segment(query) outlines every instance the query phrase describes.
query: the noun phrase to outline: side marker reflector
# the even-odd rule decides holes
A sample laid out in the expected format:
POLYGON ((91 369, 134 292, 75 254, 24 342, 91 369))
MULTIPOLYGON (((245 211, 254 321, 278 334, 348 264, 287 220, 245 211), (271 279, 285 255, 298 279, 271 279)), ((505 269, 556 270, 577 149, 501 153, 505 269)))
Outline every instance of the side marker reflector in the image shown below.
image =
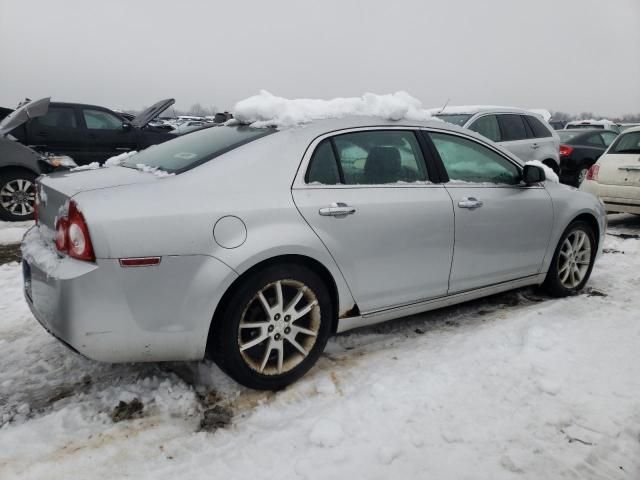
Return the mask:
POLYGON ((136 257, 132 258, 123 258, 119 259, 119 264, 120 262, 121 267, 136 267, 151 266, 160 264, 161 257, 136 257))

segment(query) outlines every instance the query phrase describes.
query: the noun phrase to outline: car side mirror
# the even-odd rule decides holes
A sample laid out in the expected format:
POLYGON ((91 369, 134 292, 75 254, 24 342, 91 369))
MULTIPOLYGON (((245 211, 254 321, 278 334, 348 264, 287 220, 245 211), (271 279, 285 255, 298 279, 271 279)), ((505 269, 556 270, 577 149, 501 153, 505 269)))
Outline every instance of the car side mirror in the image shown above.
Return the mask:
POLYGON ((522 181, 528 186, 534 184, 539 183, 545 180, 546 176, 544 171, 541 167, 534 165, 525 165, 523 169, 522 176, 522 181))
POLYGON ((125 131, 129 131, 132 127, 132 125, 131 124, 127 122, 123 122, 122 127, 123 130, 125 131))

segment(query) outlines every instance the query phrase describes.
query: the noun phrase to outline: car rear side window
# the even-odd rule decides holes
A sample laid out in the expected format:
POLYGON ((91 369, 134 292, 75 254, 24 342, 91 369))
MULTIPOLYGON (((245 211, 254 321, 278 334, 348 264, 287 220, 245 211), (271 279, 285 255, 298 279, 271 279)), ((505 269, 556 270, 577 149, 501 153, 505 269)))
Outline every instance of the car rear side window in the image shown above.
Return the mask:
POLYGON ((139 164, 157 168, 170 173, 181 173, 191 169, 227 152, 277 131, 273 128, 255 128, 248 126, 219 126, 197 131, 148 148, 131 157, 123 163, 123 166, 134 168, 139 164))
POLYGON ((306 182, 311 184, 316 183, 328 185, 334 185, 340 183, 340 176, 336 159, 330 139, 324 139, 317 147, 313 154, 307 175, 306 182))
POLYGON ((46 115, 33 119, 33 122, 39 126, 51 128, 76 128, 77 124, 75 114, 73 107, 64 107, 50 106, 46 115))
POLYGON ((373 185, 425 181, 427 177, 426 167, 418 141, 413 131, 393 130, 373 130, 338 135, 322 142, 316 148, 309 168, 307 181, 320 183, 335 182, 335 171, 339 172, 341 183, 348 185, 373 185), (330 165, 331 159, 337 159, 336 170, 330 165))
POLYGON ((514 185, 520 182, 520 173, 518 168, 509 161, 490 149, 474 141, 453 135, 437 133, 430 133, 431 138, 448 174, 451 183, 462 182, 503 184, 514 185))
POLYGON ((527 137, 527 131, 521 115, 515 114, 500 114, 498 117, 500 123, 502 134, 502 141, 512 141, 526 139, 527 137))
POLYGON ((493 141, 497 142, 501 141, 501 135, 500 130, 497 119, 495 115, 484 115, 473 122, 468 128, 478 133, 493 141))
POLYGON ((525 115, 524 118, 526 122, 527 122, 533 133, 534 137, 541 138, 552 137, 552 134, 548 128, 537 118, 530 115, 525 115))
POLYGON ((123 120, 116 116, 105 111, 92 109, 83 109, 83 115, 86 126, 89 129, 112 130, 121 130, 123 125, 123 120))
POLYGON ((594 134, 587 136, 585 139, 585 143, 589 145, 601 147, 605 146, 603 141, 599 134, 594 134))

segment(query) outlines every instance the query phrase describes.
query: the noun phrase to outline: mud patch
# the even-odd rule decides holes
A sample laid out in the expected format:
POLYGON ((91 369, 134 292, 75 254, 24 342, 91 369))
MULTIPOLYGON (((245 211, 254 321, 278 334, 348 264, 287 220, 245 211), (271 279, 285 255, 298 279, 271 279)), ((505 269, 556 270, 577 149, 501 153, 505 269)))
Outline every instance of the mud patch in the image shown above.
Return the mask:
POLYGON ((624 253, 626 252, 611 248, 604 248, 603 251, 604 254, 626 254, 624 253))
POLYGON ((224 428, 230 425, 233 417, 233 412, 228 408, 221 405, 214 405, 214 406, 204 411, 199 430, 202 431, 213 432, 220 428, 224 428))
POLYGON ((121 401, 119 403, 113 410, 110 415, 113 422, 115 423, 136 418, 140 418, 143 414, 144 406, 142 402, 137 398, 135 398, 129 402, 121 401))
POLYGON ((21 262, 21 255, 20 244, 13 244, 11 245, 0 245, 0 265, 13 262, 21 262))
POLYGON ((607 231, 607 235, 609 235, 624 239, 640 239, 640 234, 617 233, 608 232, 607 231))
POLYGON ((608 295, 607 293, 591 288, 587 288, 585 292, 587 296, 592 297, 607 297, 608 295))

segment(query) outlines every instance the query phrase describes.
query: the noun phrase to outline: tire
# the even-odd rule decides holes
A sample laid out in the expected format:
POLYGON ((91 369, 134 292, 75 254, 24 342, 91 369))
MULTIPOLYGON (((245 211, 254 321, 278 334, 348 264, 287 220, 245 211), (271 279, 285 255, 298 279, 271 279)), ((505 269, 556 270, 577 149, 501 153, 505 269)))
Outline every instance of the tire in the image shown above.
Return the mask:
POLYGON ((35 183, 36 175, 28 170, 15 169, 0 171, 0 219, 6 221, 21 221, 32 220, 34 216, 35 188, 35 183))
POLYGON ((569 225, 563 234, 555 250, 549 270, 542 287, 551 295, 557 297, 562 297, 576 294, 585 286, 591 274, 597 249, 595 233, 590 225, 583 221, 575 221, 569 225), (577 244, 578 255, 571 257, 572 253, 577 244), (588 252, 585 248, 586 243, 581 243, 583 237, 588 244, 588 252), (565 243, 569 242, 569 248, 565 243), (576 260, 574 264, 571 259, 576 260))
POLYGON ((222 370, 239 383, 247 387, 260 390, 279 390, 292 383, 304 375, 316 362, 323 351, 330 334, 334 311, 329 291, 320 277, 311 270, 299 264, 271 265, 251 275, 233 292, 213 324, 208 344, 208 354, 222 370), (308 308, 308 312, 296 319, 295 315, 308 308), (282 300, 278 301, 278 284, 281 289, 282 300), (299 296, 295 306, 290 304, 299 296), (261 292, 266 306, 260 297, 261 292))

